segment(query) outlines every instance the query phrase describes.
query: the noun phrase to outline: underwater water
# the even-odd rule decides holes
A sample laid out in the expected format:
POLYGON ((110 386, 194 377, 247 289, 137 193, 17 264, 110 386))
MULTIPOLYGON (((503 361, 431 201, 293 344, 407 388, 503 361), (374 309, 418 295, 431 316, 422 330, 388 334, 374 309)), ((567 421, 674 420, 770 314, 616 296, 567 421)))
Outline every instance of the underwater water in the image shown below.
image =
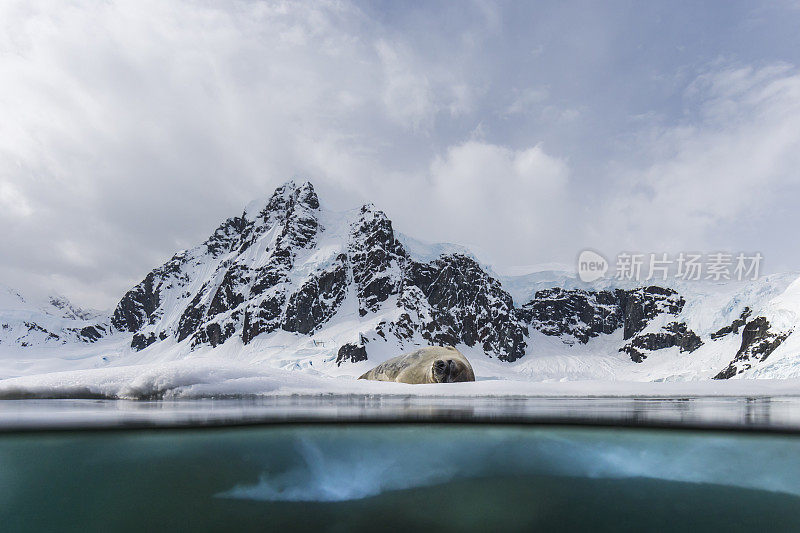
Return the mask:
POLYGON ((557 530, 627 531, 700 529, 708 531, 800 530, 800 439, 791 435, 760 433, 652 429, 444 424, 323 424, 179 429, 152 429, 7 433, 0 436, 0 523, 3 531, 368 531, 410 529, 418 531, 557 530))

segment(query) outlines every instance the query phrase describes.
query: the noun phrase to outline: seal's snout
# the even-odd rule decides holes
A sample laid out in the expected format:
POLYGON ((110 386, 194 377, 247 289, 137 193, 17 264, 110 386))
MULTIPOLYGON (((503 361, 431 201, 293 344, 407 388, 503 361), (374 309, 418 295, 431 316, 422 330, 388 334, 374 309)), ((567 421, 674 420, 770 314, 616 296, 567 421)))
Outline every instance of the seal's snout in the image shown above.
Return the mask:
POLYGON ((450 371, 449 364, 445 361, 440 359, 436 359, 433 364, 433 376, 436 382, 446 382, 450 371))
POLYGON ((454 378, 458 371, 456 361, 452 359, 442 360, 440 359, 433 362, 433 370, 434 378, 437 382, 444 383, 453 382, 454 378))
POLYGON ((449 383, 454 381, 457 370, 456 362, 449 358, 446 362, 445 377, 444 381, 449 383))

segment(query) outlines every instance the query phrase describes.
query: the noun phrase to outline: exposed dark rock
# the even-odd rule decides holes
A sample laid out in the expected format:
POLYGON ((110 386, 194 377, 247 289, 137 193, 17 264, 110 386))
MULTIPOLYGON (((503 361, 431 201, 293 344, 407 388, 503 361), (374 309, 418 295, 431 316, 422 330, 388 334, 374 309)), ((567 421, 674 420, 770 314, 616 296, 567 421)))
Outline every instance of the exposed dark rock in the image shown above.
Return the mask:
POLYGON ((365 346, 361 344, 348 343, 341 346, 337 354, 336 363, 339 367, 342 363, 347 362, 354 363, 367 360, 367 354, 365 346))
POLYGON ((92 325, 81 328, 79 334, 80 338, 85 342, 89 342, 91 343, 95 342, 99 339, 106 333, 106 329, 101 325, 92 325))
POLYGON ((679 347, 681 352, 692 352, 699 348, 703 343, 699 336, 689 329, 685 323, 672 322, 664 328, 669 334, 672 334, 676 341, 674 345, 679 347))
POLYGON ((391 335, 402 342, 412 340, 416 333, 420 333, 423 338, 430 339, 438 329, 437 325, 433 316, 433 311, 425 296, 419 288, 413 285, 404 285, 398 298, 397 306, 402 312, 398 318, 392 321, 382 321, 377 325, 375 330, 377 335, 387 341, 391 335))
POLYGON ((488 353, 510 362, 524 355, 527 325, 519 318, 508 293, 473 260, 461 255, 446 256, 426 265, 411 261, 396 236, 386 215, 367 204, 361 210, 348 235, 347 254, 341 254, 332 266, 311 274, 296 288, 289 281, 296 254, 315 245, 317 235, 322 229, 315 215, 320 203, 311 185, 288 183, 276 190, 263 210, 254 219, 248 214, 225 221, 205 243, 203 251, 177 254, 169 263, 155 270, 125 296, 116 309, 113 323, 117 329, 134 333, 133 347, 141 350, 166 330, 180 341, 190 338, 193 346, 207 343, 216 346, 238 331, 246 344, 258 335, 281 329, 304 334, 315 332, 337 312, 353 282, 361 316, 375 312, 392 296, 397 297, 397 305, 403 309, 398 319, 383 323, 378 329, 383 338, 390 334, 405 342, 418 335, 432 343, 479 345, 488 353), (163 315, 161 291, 180 289, 180 317, 174 325, 159 323, 163 315), (263 260, 255 261, 241 253, 269 230, 275 237, 263 260), (208 256, 219 261, 215 271, 199 289, 192 289, 187 273, 204 269, 208 256))
POLYGON ((207 312, 207 317, 212 318, 219 314, 232 310, 244 302, 245 298, 244 292, 244 288, 248 280, 249 269, 241 265, 233 265, 226 271, 222 281, 215 293, 207 312))
POLYGON ((191 301, 184 309, 178 323, 177 336, 177 341, 182 341, 197 331, 202 321, 204 313, 204 309, 201 305, 201 301, 205 284, 191 301))
POLYGON ((28 329, 28 331, 36 331, 47 334, 51 333, 46 329, 39 325, 35 323, 25 321, 24 324, 28 329))
POLYGON ((399 292, 402 278, 396 274, 406 263, 406 254, 400 243, 395 238, 391 223, 384 213, 369 204, 361 208, 359 219, 352 225, 349 248, 350 262, 359 300, 359 315, 364 316, 369 312, 376 311, 380 303, 386 301, 390 295, 399 292))
POLYGON ((686 352, 692 352, 698 348, 703 344, 702 340, 692 331, 688 329, 686 323, 673 322, 662 328, 662 331, 655 333, 640 334, 632 338, 630 342, 620 349, 620 351, 627 353, 634 362, 641 363, 647 356, 647 352, 678 346, 681 353, 686 352))
POLYGON ((305 334, 309 334, 326 322, 335 314, 345 297, 347 289, 346 255, 340 254, 330 269, 312 276, 300 289, 289 297, 283 325, 284 330, 305 334))
POLYGON ((728 379, 751 368, 754 363, 766 360, 773 351, 790 335, 792 331, 772 331, 769 321, 765 317, 760 316, 745 324, 742 334, 742 343, 734 358, 728 366, 717 374, 713 379, 728 379))
POLYGON ((245 344, 247 344, 258 335, 264 333, 269 333, 278 329, 282 322, 282 317, 285 300, 285 295, 282 291, 273 296, 262 300, 256 307, 250 306, 245 309, 245 321, 243 325, 242 339, 245 344))
POLYGON ((350 243, 348 247, 350 267, 358 298, 360 317, 375 311, 393 295, 397 298, 396 306, 403 310, 397 319, 379 324, 375 331, 378 337, 386 339, 391 335, 403 342, 409 341, 417 334, 432 344, 466 344, 470 346, 480 345, 486 352, 503 360, 512 361, 522 356, 525 350, 526 325, 516 314, 511 297, 503 290, 498 281, 486 274, 474 260, 459 254, 444 256, 431 263, 419 263, 411 260, 395 236, 391 223, 385 214, 366 204, 360 211, 358 220, 351 226, 350 243))
MULTIPOLYGON (((256 269, 254 273, 254 282, 250 290, 250 296, 255 297, 260 296, 269 289, 278 285, 288 280, 286 269, 278 267, 277 260, 267 265, 256 269)), ((282 252, 286 257, 281 259, 280 262, 285 264, 289 261, 288 252, 284 250, 282 252)))
POLYGON ((662 314, 678 315, 686 302, 674 290, 656 286, 650 286, 630 290, 600 291, 591 291, 578 289, 569 290, 556 288, 538 291, 532 300, 521 307, 520 315, 536 329, 547 335, 570 335, 585 344, 589 339, 599 335, 612 333, 622 326, 624 339, 628 340, 646 327, 650 320, 662 314))
POLYGON ((204 243, 210 255, 215 258, 228 253, 240 245, 243 240, 243 236, 248 235, 248 229, 252 227, 252 223, 248 221, 243 216, 230 218, 217 228, 210 238, 204 243))
POLYGON ((661 314, 677 315, 683 307, 686 301, 673 290, 657 286, 649 286, 627 291, 616 291, 620 296, 620 302, 623 309, 624 323, 623 339, 628 340, 645 328, 650 320, 661 314))
POLYGON ((586 343, 589 339, 600 335, 614 333, 623 323, 623 313, 617 293, 610 291, 565 290, 561 288, 554 288, 537 291, 533 300, 522 306, 518 314, 537 330, 549 336, 563 336, 570 335, 582 343, 586 343))
POLYGON ((116 329, 121 331, 136 332, 149 322, 160 303, 159 293, 157 285, 156 270, 147 275, 141 283, 126 293, 117 306, 112 316, 112 324, 116 329))
POLYGON ((158 340, 154 332, 146 336, 142 334, 135 334, 132 339, 131 344, 131 348, 137 350, 141 350, 153 344, 158 340))
POLYGON ((677 316, 682 310, 686 301, 674 290, 657 286, 650 286, 627 291, 617 290, 624 318, 623 338, 630 341, 619 350, 628 354, 634 362, 642 362, 647 356, 647 352, 678 346, 681 352, 692 352, 703 344, 700 338, 683 323, 675 321, 669 323, 657 332, 641 333, 654 318, 664 315, 677 316))
POLYGON ((310 183, 305 183, 298 188, 294 183, 289 183, 276 190, 267 207, 261 214, 265 221, 275 220, 281 229, 280 235, 278 239, 278 248, 289 252, 297 248, 306 248, 313 244, 314 239, 319 229, 319 225, 315 213, 319 208, 319 202, 313 187, 310 183))
POLYGON ((659 332, 640 334, 652 320, 663 315, 678 316, 686 302, 678 293, 670 289, 657 286, 649 286, 630 290, 596 291, 556 288, 537 291, 533 300, 523 305, 518 314, 535 329, 547 335, 563 337, 570 336, 582 344, 602 334, 611 334, 622 326, 624 339, 629 341, 620 351, 628 353, 633 361, 640 362, 647 357, 647 352, 679 345, 682 352, 692 352, 702 344, 701 339, 684 324, 672 321, 659 332))
POLYGON ((156 322, 163 313, 161 294, 162 290, 169 290, 177 286, 184 286, 190 283, 189 274, 183 270, 187 263, 188 259, 185 252, 178 252, 168 262, 150 272, 145 279, 127 293, 118 304, 111 318, 111 324, 117 331, 138 332, 143 328, 156 322))
POLYGON ((462 342, 468 346, 479 344, 487 354, 494 354, 501 360, 511 362, 524 356, 526 345, 525 337, 528 333, 526 325, 517 314, 511 296, 503 290, 499 282, 484 272, 478 263, 465 255, 453 254, 444 256, 429 264, 411 264, 410 281, 420 289, 430 305, 433 321, 421 332, 423 337, 435 344, 452 345, 462 342))
POLYGON ((222 338, 222 333, 221 326, 217 323, 211 323, 206 326, 204 331, 205 335, 202 339, 199 337, 196 339, 199 343, 207 341, 214 347, 221 344, 222 338))
POLYGON ((192 335, 192 348, 204 344, 210 344, 213 348, 224 343, 236 333, 236 328, 233 323, 220 324, 219 322, 212 322, 207 324, 192 335))
POLYGON ((51 312, 42 312, 41 318, 43 322, 39 323, 39 317, 29 314, 27 321, 12 316, 11 323, 0 323, 0 330, 3 334, 0 338, 0 345, 17 345, 23 347, 38 345, 42 343, 50 344, 57 343, 62 345, 74 342, 94 343, 109 332, 109 325, 105 323, 97 323, 85 325, 85 317, 99 318, 98 314, 93 312, 85 312, 70 306, 66 300, 60 300, 66 303, 63 308, 53 303, 54 298, 49 302, 57 309, 63 312, 60 322, 52 323, 52 316, 51 312))
MULTIPOLYGON (((330 319, 330 312, 321 310, 330 306, 321 302, 317 307, 310 305, 309 295, 319 289, 320 279, 310 281, 291 297, 291 303, 287 297, 285 286, 289 280, 288 275, 293 266, 295 254, 301 249, 313 247, 317 233, 322 229, 315 215, 319 207, 319 201, 311 183, 306 183, 298 187, 291 182, 276 190, 266 208, 258 215, 267 225, 276 224, 280 231, 273 249, 268 251, 269 259, 266 265, 258 267, 249 274, 253 282, 246 297, 242 324, 234 324, 241 329, 242 340, 246 345, 259 334, 272 332, 281 327, 290 331, 311 328, 309 332, 319 325, 321 320, 330 319), (285 307, 288 314, 284 317, 285 307)), ((332 283, 331 279, 322 275, 322 284, 332 283)))
POLYGON ((749 307, 745 307, 739 318, 735 319, 730 325, 726 326, 711 334, 711 340, 717 340, 726 336, 731 333, 738 334, 740 328, 745 325, 747 319, 751 314, 751 310, 749 307))

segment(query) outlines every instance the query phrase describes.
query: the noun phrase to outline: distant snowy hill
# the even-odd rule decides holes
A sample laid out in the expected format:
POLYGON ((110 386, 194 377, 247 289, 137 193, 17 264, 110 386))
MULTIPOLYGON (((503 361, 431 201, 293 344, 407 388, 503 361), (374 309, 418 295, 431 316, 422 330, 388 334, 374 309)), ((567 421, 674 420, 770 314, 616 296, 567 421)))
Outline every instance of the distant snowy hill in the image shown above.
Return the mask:
POLYGON ((59 296, 52 296, 43 301, 24 296, 18 292, 0 284, 0 345, 10 345, 25 347, 46 344, 60 345, 77 342, 95 342, 110 331, 107 319, 97 312, 74 307, 66 298, 59 296))
POLYGON ((800 321, 800 283, 797 274, 774 275, 746 283, 675 282, 645 286, 624 285, 607 278, 591 284, 582 283, 569 271, 554 265, 500 276, 457 244, 427 244, 396 232, 386 215, 371 204, 343 213, 325 209, 311 184, 287 182, 265 201, 250 204, 241 215, 225 220, 203 244, 176 254, 125 294, 109 317, 77 309, 62 298, 34 304, 11 290, 0 288, 0 378, 51 368, 61 370, 170 361, 200 356, 333 375, 355 376, 377 362, 421 344, 453 344, 473 358, 479 375, 540 381, 590 379, 679 381, 731 377, 800 377, 800 340, 794 332, 800 321))

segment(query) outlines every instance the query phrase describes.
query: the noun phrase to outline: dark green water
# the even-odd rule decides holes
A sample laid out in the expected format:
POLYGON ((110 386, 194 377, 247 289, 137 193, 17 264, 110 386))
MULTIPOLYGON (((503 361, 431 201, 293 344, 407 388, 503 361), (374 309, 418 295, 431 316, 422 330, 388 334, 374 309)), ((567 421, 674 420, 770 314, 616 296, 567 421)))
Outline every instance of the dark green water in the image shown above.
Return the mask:
POLYGON ((800 439, 791 436, 632 429, 597 429, 422 425, 331 425, 236 428, 8 434, 0 437, 0 531, 377 531, 381 530, 482 531, 548 530, 603 531, 800 531, 800 439))

